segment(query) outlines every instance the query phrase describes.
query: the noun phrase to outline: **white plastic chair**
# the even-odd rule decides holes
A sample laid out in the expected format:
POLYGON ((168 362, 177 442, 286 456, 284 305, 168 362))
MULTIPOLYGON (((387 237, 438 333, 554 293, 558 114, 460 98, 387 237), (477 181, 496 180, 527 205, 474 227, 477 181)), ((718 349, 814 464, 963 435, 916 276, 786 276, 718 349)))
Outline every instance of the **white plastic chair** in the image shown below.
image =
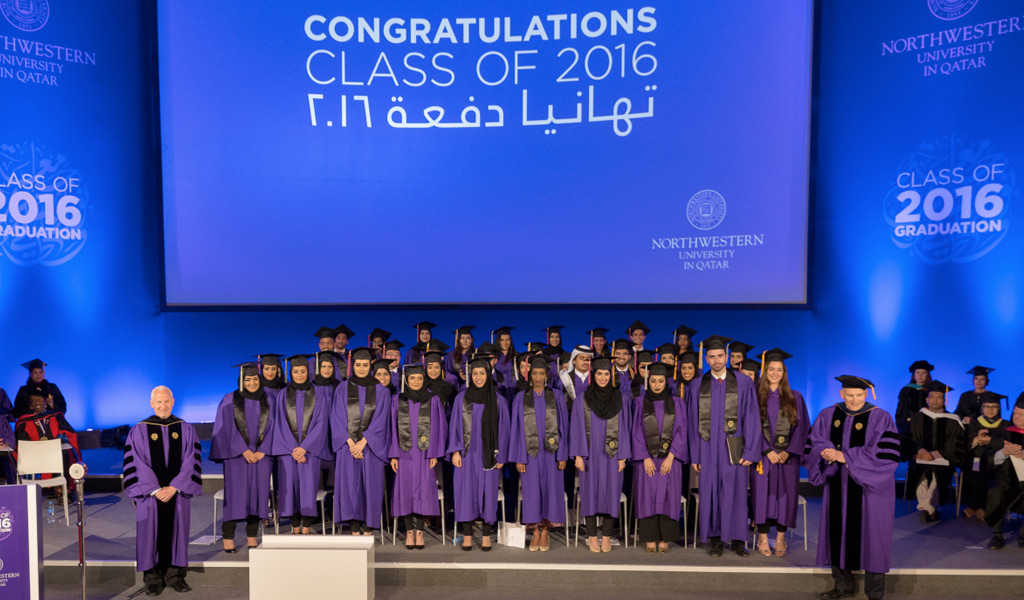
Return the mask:
POLYGON ((66 525, 70 526, 68 510, 68 488, 67 481, 63 474, 64 467, 63 463, 61 439, 41 441, 18 441, 18 456, 17 471, 24 484, 24 476, 38 476, 44 474, 53 474, 52 478, 47 479, 35 478, 30 483, 45 488, 63 487, 63 502, 66 525))

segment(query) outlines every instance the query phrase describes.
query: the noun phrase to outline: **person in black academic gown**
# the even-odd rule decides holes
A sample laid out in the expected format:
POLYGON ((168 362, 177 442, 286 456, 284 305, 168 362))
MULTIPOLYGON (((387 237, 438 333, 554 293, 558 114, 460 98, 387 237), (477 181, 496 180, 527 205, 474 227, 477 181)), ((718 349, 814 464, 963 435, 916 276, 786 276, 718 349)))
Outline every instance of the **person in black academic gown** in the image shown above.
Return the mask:
POLYGON ((970 424, 972 420, 977 418, 981 413, 981 402, 984 394, 988 393, 986 388, 989 384, 989 373, 995 369, 982 366, 975 366, 966 372, 973 376, 972 383, 974 389, 963 392, 960 397, 955 413, 959 417, 965 426, 970 424))
POLYGON ((47 380, 45 374, 45 369, 48 365, 40 359, 36 358, 21 365, 29 371, 29 377, 25 385, 21 386, 17 392, 13 409, 13 415, 16 419, 29 412, 29 393, 34 392, 41 392, 43 396, 47 398, 47 409, 55 411, 62 414, 66 413, 67 407, 65 399, 57 385, 47 380))
MULTIPOLYGON (((23 415, 17 420, 15 428, 15 436, 16 440, 39 441, 62 439, 72 447, 62 451, 64 477, 68 482, 70 490, 75 490, 74 480, 69 476, 69 469, 72 464, 79 461, 81 456, 77 440, 77 433, 66 420, 63 414, 48 408, 49 398, 43 396, 41 391, 34 391, 29 394, 29 412, 23 415)), ((46 493, 52 493, 57 490, 50 488, 46 493)), ((50 474, 42 477, 49 478, 50 474)))
POLYGON ((1000 405, 1003 396, 990 392, 986 392, 982 395, 981 406, 981 414, 967 425, 966 440, 967 451, 965 460, 962 465, 962 505, 965 516, 970 517, 977 516, 984 519, 988 491, 992 484, 994 475, 994 454, 1002 449, 1005 431, 1009 424, 1001 418, 1000 405))
MULTIPOLYGON (((1003 447, 994 453, 993 460, 995 467, 995 484, 989 493, 984 519, 991 528, 993 537, 989 547, 998 550, 1004 546, 1004 517, 1009 512, 1024 513, 1024 477, 1020 474, 1024 472, 1024 392, 1017 399, 1012 414, 1012 424, 1005 429, 1003 447)), ((1018 546, 1024 548, 1024 525, 1018 534, 1018 546)))
MULTIPOLYGON (((908 429, 911 417, 927 405, 927 391, 924 386, 931 381, 931 372, 935 367, 925 360, 918 360, 911 364, 908 370, 911 374, 910 382, 901 389, 899 393, 895 418, 895 424, 901 435, 905 435, 908 429)), ((904 454, 911 449, 904 443, 904 454)))
POLYGON ((938 520, 937 506, 947 502, 949 486, 955 473, 956 465, 960 464, 965 453, 963 427, 957 415, 945 411, 945 397, 949 389, 943 382, 933 381, 927 384, 927 405, 911 418, 909 432, 916 458, 908 474, 907 485, 915 490, 922 521, 933 522, 938 520))

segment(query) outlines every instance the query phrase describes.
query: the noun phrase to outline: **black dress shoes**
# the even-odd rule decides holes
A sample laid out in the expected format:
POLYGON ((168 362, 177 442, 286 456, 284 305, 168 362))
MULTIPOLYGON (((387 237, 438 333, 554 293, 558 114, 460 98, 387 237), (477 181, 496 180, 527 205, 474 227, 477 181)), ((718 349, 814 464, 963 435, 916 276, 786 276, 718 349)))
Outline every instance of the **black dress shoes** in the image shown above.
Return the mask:
POLYGON ((723 554, 723 545, 720 541, 719 543, 712 542, 709 549, 709 555, 715 557, 721 557, 723 554))
POLYGON ((159 585, 155 584, 149 584, 145 586, 145 594, 148 596, 158 596, 163 592, 163 587, 159 585))
POLYGON ((736 541, 733 541, 731 550, 737 555, 741 557, 745 557, 749 555, 744 543, 736 541))
POLYGON ((994 536, 988 545, 988 549, 999 550, 1003 548, 1005 544, 1003 536, 994 536))
POLYGON ((175 583, 171 584, 171 588, 177 592, 183 593, 192 591, 192 588, 184 581, 176 581, 175 583))
POLYGON ((834 600, 838 599, 851 597, 855 596, 855 592, 851 590, 849 591, 844 591, 834 588, 834 589, 824 592, 819 595, 822 600, 834 600))

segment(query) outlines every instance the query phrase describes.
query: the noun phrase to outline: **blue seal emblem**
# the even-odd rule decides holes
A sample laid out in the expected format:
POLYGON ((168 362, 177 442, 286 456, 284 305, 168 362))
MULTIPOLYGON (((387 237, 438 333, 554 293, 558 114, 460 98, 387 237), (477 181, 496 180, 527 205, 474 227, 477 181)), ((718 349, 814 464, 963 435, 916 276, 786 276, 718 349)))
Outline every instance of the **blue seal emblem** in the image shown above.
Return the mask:
POLYGON ((977 5, 979 0, 927 0, 928 7, 934 16, 940 19, 949 21, 958 19, 966 15, 977 5))
POLYGON ((715 228, 724 220, 726 213, 726 203, 722 195, 713 190, 702 190, 693 195, 687 203, 686 214, 689 223, 694 227, 701 230, 709 230, 715 228))
POLYGON ((47 24, 50 12, 48 0, 0 0, 0 11, 11 25, 18 29, 28 32, 37 31, 47 24))

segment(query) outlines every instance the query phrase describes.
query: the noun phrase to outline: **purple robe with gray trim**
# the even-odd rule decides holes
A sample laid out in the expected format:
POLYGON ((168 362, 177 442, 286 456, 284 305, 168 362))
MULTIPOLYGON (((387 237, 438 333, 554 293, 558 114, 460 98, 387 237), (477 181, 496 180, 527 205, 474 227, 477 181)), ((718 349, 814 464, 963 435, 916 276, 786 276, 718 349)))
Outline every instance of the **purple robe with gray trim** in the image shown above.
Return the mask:
POLYGON ((303 516, 316 516, 318 511, 316 497, 319 489, 321 462, 330 459, 329 434, 329 422, 331 407, 331 388, 327 386, 310 386, 308 393, 288 386, 278 391, 274 405, 271 448, 278 465, 278 511, 282 516, 289 517, 299 514, 303 516), (306 450, 306 463, 299 463, 290 455, 298 446, 306 450))
MULTIPOLYGON (((449 425, 447 456, 450 461, 454 452, 460 452, 462 457, 462 468, 454 468, 454 497, 455 520, 459 522, 469 522, 481 519, 489 524, 497 521, 497 501, 501 472, 498 468, 483 470, 483 445, 479 426, 485 405, 465 401, 465 392, 461 392, 455 399, 449 425), (463 418, 464 408, 468 403, 471 414, 470 448, 465 448, 463 418)), ((509 411, 505 397, 497 395, 498 433, 496 463, 501 464, 506 462, 509 431, 509 411)))
POLYGON ((251 515, 266 519, 269 515, 270 486, 272 466, 270 455, 272 442, 273 418, 269 395, 258 400, 244 398, 239 392, 235 391, 225 395, 217 409, 210 451, 210 460, 223 463, 224 483, 224 505, 223 518, 227 521, 243 519, 251 515), (255 463, 249 464, 243 456, 246 450, 265 453, 264 457, 255 463))
POLYGON ((608 422, 587 409, 585 398, 579 398, 572 406, 569 437, 570 457, 574 460, 578 455, 584 459, 585 470, 579 473, 580 516, 592 516, 600 514, 618 515, 625 474, 618 469, 618 461, 631 459, 631 439, 633 412, 633 402, 628 392, 622 394, 622 407, 618 415, 618 436, 611 440, 607 439, 608 422), (588 441, 585 414, 590 413, 590 437, 588 441), (605 445, 614 441, 615 446, 610 457, 605 445))
POLYGON ((900 439, 892 418, 888 412, 868 404, 856 414, 851 414, 842 402, 821 411, 810 432, 811 450, 807 459, 811 485, 824 485, 817 557, 817 565, 850 570, 864 570, 883 574, 890 569, 894 523, 895 487, 895 472, 899 463, 900 439), (845 463, 830 463, 821 458, 821 451, 831 448, 839 449, 844 455, 845 463))
POLYGON ((724 541, 744 541, 749 534, 748 523, 748 502, 749 466, 731 465, 726 437, 741 436, 745 439, 741 458, 756 463, 761 457, 761 423, 753 381, 726 368, 725 380, 720 382, 708 371, 686 386, 690 463, 701 467, 698 483, 699 499, 699 526, 702 543, 710 537, 719 537, 724 541), (727 380, 730 376, 735 377, 737 384, 738 419, 733 436, 727 436, 724 430, 727 380), (703 378, 711 379, 710 418, 709 439, 705 441, 700 434, 699 399, 703 378))
POLYGON ((786 451, 791 455, 784 464, 773 464, 765 457, 761 459, 761 474, 757 472, 756 466, 751 469, 751 494, 754 511, 754 523, 759 524, 766 523, 768 519, 775 519, 778 523, 787 527, 795 527, 799 496, 800 465, 806 451, 810 424, 804 400, 799 392, 793 391, 796 407, 798 423, 788 428, 783 442, 777 439, 776 430, 779 414, 779 391, 773 391, 768 396, 766 406, 769 439, 762 435, 763 446, 762 453, 786 451))
POLYGON ((682 486, 684 477, 689 478, 689 470, 686 464, 688 451, 687 434, 688 415, 683 399, 673 396, 669 400, 650 402, 653 413, 645 414, 645 402, 642 397, 635 400, 631 434, 632 456, 637 463, 633 470, 634 487, 633 498, 635 516, 640 519, 658 515, 665 515, 678 520, 681 513, 682 486), (664 456, 656 457, 651 453, 645 423, 653 415, 652 441, 656 435, 663 441, 657 443, 658 453, 665 452, 664 456), (673 402, 674 414, 671 430, 671 441, 664 437, 666 412, 665 406, 668 401, 673 402), (675 456, 670 472, 663 476, 660 471, 669 451, 675 456), (643 460, 651 458, 655 467, 654 476, 648 476, 643 467, 643 460))
POLYGON ((202 495, 201 464, 201 447, 194 429, 190 424, 173 415, 166 419, 160 419, 154 415, 134 426, 129 432, 126 440, 123 470, 125 494, 134 501, 137 511, 137 571, 145 571, 154 568, 158 562, 170 563, 163 566, 187 567, 190 520, 190 498, 202 495), (160 502, 153 494, 166 485, 179 490, 168 502, 160 502))
POLYGON ((522 488, 522 523, 532 524, 547 521, 561 524, 565 519, 565 482, 564 471, 558 469, 557 462, 569 460, 569 444, 568 440, 569 422, 568 410, 562 393, 552 389, 553 415, 556 421, 554 440, 546 439, 547 421, 545 392, 538 394, 531 388, 515 395, 512 406, 507 460, 511 463, 526 464, 526 472, 519 475, 522 488), (527 428, 536 434, 536 456, 530 456, 527 446, 527 428), (533 404, 533 423, 526 422, 525 403, 528 396, 533 404), (548 446, 557 445, 554 452, 549 451, 548 446))
POLYGON ((391 431, 388 455, 390 459, 397 459, 398 463, 392 499, 392 515, 401 516, 411 514, 439 516, 438 471, 429 467, 429 459, 440 459, 445 457, 448 427, 443 405, 439 397, 432 394, 429 404, 408 400, 409 437, 412 446, 406 451, 401 448, 400 422, 399 407, 403 401, 399 396, 392 402, 391 415, 391 431), (420 431, 419 422, 421 411, 429 411, 425 429, 420 431), (426 445, 425 449, 420 448, 421 443, 426 445))
POLYGON ((355 443, 364 437, 367 441, 361 460, 352 456, 347 441, 350 437, 349 426, 349 381, 338 384, 334 396, 334 409, 331 413, 332 446, 335 454, 334 522, 363 521, 371 528, 379 529, 385 488, 385 467, 388 457, 392 397, 388 389, 374 380, 375 401, 371 414, 367 414, 367 387, 353 384, 358 391, 358 398, 351 408, 366 425, 357 432, 360 439, 352 438, 355 443))

